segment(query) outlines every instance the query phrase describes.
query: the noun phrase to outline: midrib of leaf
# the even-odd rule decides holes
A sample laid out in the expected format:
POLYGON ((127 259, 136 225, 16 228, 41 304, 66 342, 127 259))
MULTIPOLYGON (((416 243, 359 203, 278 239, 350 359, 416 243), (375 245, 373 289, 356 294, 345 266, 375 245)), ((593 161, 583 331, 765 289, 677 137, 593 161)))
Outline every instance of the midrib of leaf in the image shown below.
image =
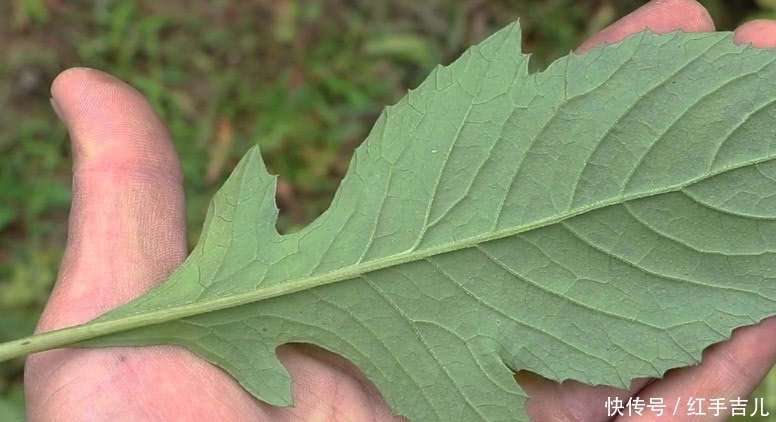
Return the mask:
MULTIPOLYGON (((698 182, 738 169, 771 161, 774 157, 770 156, 755 160, 745 161, 733 166, 724 167, 681 183, 659 189, 647 190, 640 193, 620 196, 531 223, 480 235, 420 250, 413 250, 353 265, 319 275, 292 279, 247 292, 229 295, 213 299, 208 299, 139 314, 104 320, 97 319, 93 322, 43 333, 0 344, 0 362, 30 354, 71 345, 79 342, 133 329, 161 324, 171 321, 257 302, 352 279, 364 274, 412 262, 425 260, 431 257, 469 248, 485 243, 560 223, 571 218, 611 206, 682 190, 698 182)), ((252 154, 251 159, 261 159, 259 154, 252 154)))

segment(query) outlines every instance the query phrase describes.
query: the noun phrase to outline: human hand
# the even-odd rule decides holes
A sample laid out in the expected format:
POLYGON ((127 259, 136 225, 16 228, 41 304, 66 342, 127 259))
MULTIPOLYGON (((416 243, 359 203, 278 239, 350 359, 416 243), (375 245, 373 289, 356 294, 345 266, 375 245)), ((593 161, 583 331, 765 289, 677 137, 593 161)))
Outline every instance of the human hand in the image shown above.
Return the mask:
MULTIPOLYGON (((36 331, 45 331, 84 323, 144 293, 180 265, 187 253, 183 186, 180 165, 167 131, 139 92, 112 77, 91 69, 71 69, 60 74, 52 85, 52 98, 71 135, 74 160, 73 197, 67 246, 58 278, 36 331)), ((279 409, 256 401, 232 377, 180 347, 164 346, 141 348, 61 349, 29 356, 24 370, 28 421, 242 421, 397 421, 373 386, 348 361, 317 348, 299 345, 280 347, 279 358, 293 376, 295 407, 279 409)))
MULTIPOLYGON (((90 69, 72 69, 61 74, 52 85, 52 95, 72 137, 74 161, 73 198, 67 247, 58 279, 37 329, 44 331, 84 323, 146 292, 179 265, 186 256, 185 212, 180 166, 166 130, 140 93, 110 76, 90 69)), ((179 347, 169 346, 138 348, 63 349, 32 355, 27 361, 25 377, 29 421, 169 421, 401 421, 392 415, 381 396, 350 362, 312 346, 281 346, 278 356, 294 378, 295 407, 279 409, 257 402, 227 374, 179 347)), ((668 401, 677 396, 746 398, 776 360, 776 343, 771 332, 776 328, 776 318, 755 326, 736 331, 733 340, 708 349, 701 366, 676 370, 658 382, 637 381, 631 393, 605 388, 593 388, 574 383, 557 384, 522 374, 518 379, 531 396, 527 406, 535 421, 609 421, 604 404, 608 396, 660 397, 668 401)), ((601 42, 613 42, 648 27, 659 33, 679 29, 689 32, 713 31, 713 23, 701 6, 690 0, 654 1, 601 32, 579 48, 584 51, 601 42)), ((776 24, 762 21, 747 24, 737 30, 736 40, 764 47, 776 47, 776 24)), ((660 420, 683 420, 681 414, 674 418, 663 416, 660 420)))
MULTIPOLYGON (((737 329, 730 340, 705 349, 701 365, 669 371, 661 380, 634 380, 630 392, 604 387, 593 388, 576 382, 556 383, 525 372, 517 375, 518 382, 529 395, 528 410, 534 422, 584 421, 589 422, 614 420, 621 422, 634 420, 671 422, 686 421, 723 421, 730 418, 730 400, 740 398, 746 400, 759 384, 776 362, 776 318, 770 318, 757 325, 737 329), (630 397, 637 397, 647 404, 653 398, 662 401, 667 405, 662 417, 648 409, 639 416, 628 417, 627 409, 622 410, 623 416, 613 419, 605 405, 608 399, 618 398, 625 405, 630 397), (686 405, 690 397, 704 399, 705 416, 691 415, 686 405), (723 411, 719 416, 714 416, 715 411, 708 409, 710 398, 723 398, 722 404, 728 407, 727 413, 723 411), (678 399, 680 404, 676 415, 671 414, 678 399)), ((581 45, 576 51, 583 52, 603 43, 617 42, 648 27, 654 32, 663 33, 679 30, 686 32, 710 32, 715 30, 713 21, 706 10, 694 0, 654 0, 608 27, 581 45)), ((735 30, 734 41, 741 44, 749 43, 758 48, 776 48, 776 21, 759 20, 746 23, 735 30)))

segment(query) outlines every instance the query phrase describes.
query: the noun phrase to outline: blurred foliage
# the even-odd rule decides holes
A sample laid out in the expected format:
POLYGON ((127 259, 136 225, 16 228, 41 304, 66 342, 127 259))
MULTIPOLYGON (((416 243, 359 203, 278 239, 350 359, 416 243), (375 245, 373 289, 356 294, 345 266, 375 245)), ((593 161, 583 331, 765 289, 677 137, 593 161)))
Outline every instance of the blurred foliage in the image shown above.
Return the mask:
MULTIPOLYGON (((437 63, 449 63, 472 44, 519 17, 524 29, 525 48, 533 53, 534 70, 567 53, 586 38, 645 2, 632 0, 426 0, 349 1, 345 0, 138 0, 6 0, 0 2, 0 204, 0 342, 31 333, 56 275, 65 240, 70 193, 70 154, 66 131, 50 111, 48 87, 56 74, 70 66, 88 66, 107 71, 140 89, 169 127, 182 161, 186 183, 190 242, 196 242, 209 199, 250 145, 260 145, 270 171, 279 175, 278 202, 281 209, 280 231, 296 231, 326 208, 346 168, 352 151, 363 139, 383 106, 395 102, 420 82, 437 63)), ((720 28, 728 30, 747 19, 776 16, 776 0, 703 0, 720 28)), ((0 420, 22 420, 21 361, 0 366, 0 420)), ((776 381, 771 376, 756 395, 765 398, 766 406, 776 404, 776 381)))

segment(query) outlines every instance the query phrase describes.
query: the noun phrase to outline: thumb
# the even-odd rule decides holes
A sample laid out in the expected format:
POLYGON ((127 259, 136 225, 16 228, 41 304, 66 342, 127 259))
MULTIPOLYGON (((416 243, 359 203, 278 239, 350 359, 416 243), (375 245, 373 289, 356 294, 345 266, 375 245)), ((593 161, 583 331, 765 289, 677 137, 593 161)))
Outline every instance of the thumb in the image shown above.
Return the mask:
POLYGON ((167 131, 140 93, 126 84, 104 73, 92 69, 77 68, 64 71, 52 84, 52 104, 68 128, 72 142, 73 158, 73 200, 70 214, 68 240, 58 279, 36 331, 45 331, 85 322, 142 294, 169 274, 185 257, 187 251, 184 200, 180 165, 167 131))
MULTIPOLYGON (((86 322, 140 295, 162 280, 182 262, 186 254, 184 198, 179 163, 166 130, 139 92, 110 76, 92 69, 71 69, 58 76, 52 87, 53 103, 69 129, 74 157, 73 196, 67 245, 57 282, 38 325, 39 332, 86 322)), ((25 369, 27 417, 29 421, 76 420, 228 420, 253 420, 242 416, 256 413, 255 400, 226 373, 180 348, 169 346, 134 348, 131 353, 122 348, 58 349, 28 356, 25 369)))

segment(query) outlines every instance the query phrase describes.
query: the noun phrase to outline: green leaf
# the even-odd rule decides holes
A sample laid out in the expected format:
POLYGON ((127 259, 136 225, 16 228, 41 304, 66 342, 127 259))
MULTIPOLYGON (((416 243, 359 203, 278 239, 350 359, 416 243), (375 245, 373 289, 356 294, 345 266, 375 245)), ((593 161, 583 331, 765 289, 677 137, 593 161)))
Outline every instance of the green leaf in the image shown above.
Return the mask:
POLYGON ((250 150, 212 202, 201 240, 187 261, 159 288, 87 325, 33 337, 0 347, 0 357, 79 342, 80 346, 180 344, 228 371, 258 398, 275 405, 291 405, 290 378, 273 351, 285 342, 310 342, 340 354, 355 362, 383 393, 395 412, 416 421, 525 421, 524 395, 511 373, 524 368, 552 379, 627 387, 634 377, 659 377, 668 369, 698 363, 704 347, 727 338, 733 329, 776 313, 776 130, 776 53, 733 44, 731 33, 657 35, 644 31, 621 43, 562 58, 540 74, 527 73, 529 56, 522 53, 519 24, 512 24, 470 50, 449 67, 438 67, 420 87, 381 115, 365 143, 357 151, 330 209, 301 232, 282 236, 276 232, 275 178, 268 175, 257 149, 250 150))

